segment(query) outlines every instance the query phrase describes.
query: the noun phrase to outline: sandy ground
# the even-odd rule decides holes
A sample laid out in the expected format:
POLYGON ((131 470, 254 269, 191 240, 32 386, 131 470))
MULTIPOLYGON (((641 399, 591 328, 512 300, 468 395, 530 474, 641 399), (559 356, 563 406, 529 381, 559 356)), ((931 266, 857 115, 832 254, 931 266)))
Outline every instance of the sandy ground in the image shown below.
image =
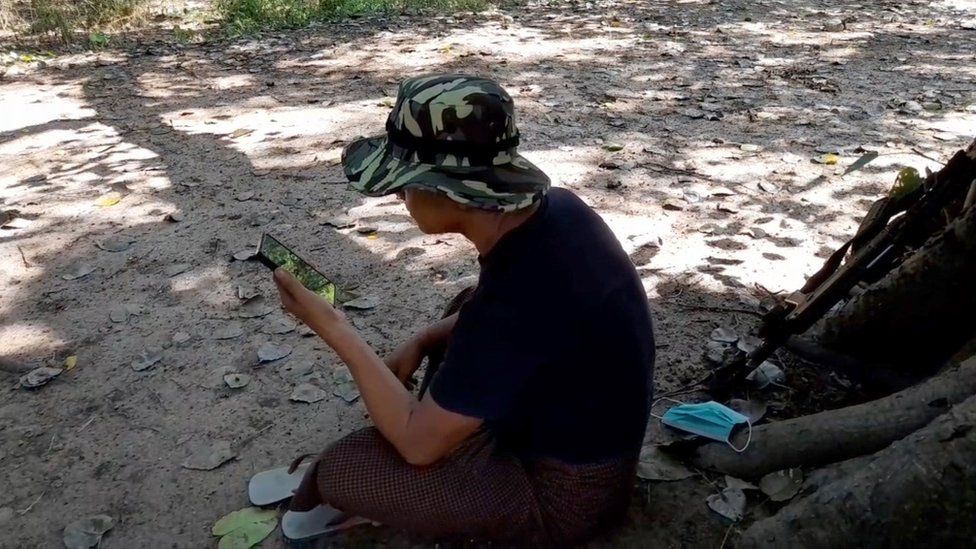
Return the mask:
MULTIPOLYGON (((527 156, 601 212, 638 265, 657 319, 659 390, 673 390, 704 373, 703 344, 717 325, 748 332, 771 292, 794 290, 855 228, 867 205, 887 188, 900 166, 933 167, 971 139, 976 125, 976 4, 969 2, 833 2, 739 1, 554 2, 480 15, 367 19, 244 40, 187 45, 155 40, 108 52, 64 55, 39 65, 7 64, 0 82, 0 207, 12 219, 0 235, 0 504, 0 547, 57 547, 67 522, 102 512, 117 520, 101 547, 205 547, 214 520, 247 504, 245 482, 252 474, 321 447, 368 422, 362 404, 333 396, 346 379, 334 354, 281 313, 268 272, 257 263, 234 260, 232 255, 252 248, 265 230, 277 235, 344 286, 379 300, 376 308, 347 314, 381 353, 436 317, 447 299, 478 276, 473 247, 455 236, 423 236, 395 199, 366 199, 346 189, 337 161, 343 144, 381 128, 401 78, 432 71, 469 72, 498 78, 516 97, 527 156), (213 471, 188 470, 180 466, 189 455, 222 439, 237 457, 213 471), (33 367, 61 364, 74 355, 78 364, 39 390, 20 389, 18 378, 33 367), (329 397, 311 405, 288 400, 300 382, 322 387, 329 397), (281 360, 259 364, 257 349, 267 343, 292 349, 281 360), (882 155, 862 171, 840 175, 866 149, 882 155), (228 371, 250 375, 247 387, 231 390, 222 379, 228 371), (837 164, 817 164, 824 154, 837 154, 837 164), (141 372, 133 369, 148 357, 159 360, 141 372)), ((719 546, 729 525, 704 507, 710 484, 692 481, 639 485, 630 527, 603 542, 618 545, 719 546)), ((792 377, 776 399, 785 406, 817 389, 819 381, 792 377)), ((352 539, 409 542, 381 529, 352 539)), ((264 545, 280 546, 276 533, 264 545)))

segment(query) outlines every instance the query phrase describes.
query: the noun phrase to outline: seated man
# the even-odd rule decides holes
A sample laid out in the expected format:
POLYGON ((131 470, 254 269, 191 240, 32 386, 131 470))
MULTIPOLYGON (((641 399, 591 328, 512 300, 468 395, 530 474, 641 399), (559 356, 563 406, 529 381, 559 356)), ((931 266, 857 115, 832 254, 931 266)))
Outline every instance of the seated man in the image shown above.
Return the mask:
POLYGON ((384 363, 337 311, 280 268, 274 274, 284 306, 313 329, 348 364, 374 426, 352 434, 326 449, 310 467, 292 501, 292 510, 305 511, 323 502, 348 513, 422 535, 563 546, 584 541, 619 520, 625 512, 647 418, 655 347, 645 291, 628 257, 601 218, 568 190, 550 189, 548 177, 516 152, 519 139, 511 97, 493 81, 460 75, 411 78, 403 83, 384 135, 355 141, 345 150, 342 163, 353 186, 370 196, 398 193, 424 233, 461 233, 477 247, 481 267, 480 280, 459 310, 403 343, 384 363), (416 398, 406 386, 425 355, 440 350, 443 358, 438 369, 429 368, 429 389, 416 398))

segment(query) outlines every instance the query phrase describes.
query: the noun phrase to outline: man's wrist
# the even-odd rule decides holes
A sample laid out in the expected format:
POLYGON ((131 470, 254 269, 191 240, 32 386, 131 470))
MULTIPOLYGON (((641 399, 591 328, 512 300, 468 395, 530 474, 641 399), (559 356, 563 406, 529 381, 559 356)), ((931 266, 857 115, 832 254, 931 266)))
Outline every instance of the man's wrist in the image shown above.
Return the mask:
POLYGON ((333 337, 345 327, 347 323, 340 313, 334 310, 318 311, 308 324, 310 328, 327 341, 333 337))
POLYGON ((435 335, 429 326, 423 329, 414 336, 417 345, 425 352, 436 344, 435 335))

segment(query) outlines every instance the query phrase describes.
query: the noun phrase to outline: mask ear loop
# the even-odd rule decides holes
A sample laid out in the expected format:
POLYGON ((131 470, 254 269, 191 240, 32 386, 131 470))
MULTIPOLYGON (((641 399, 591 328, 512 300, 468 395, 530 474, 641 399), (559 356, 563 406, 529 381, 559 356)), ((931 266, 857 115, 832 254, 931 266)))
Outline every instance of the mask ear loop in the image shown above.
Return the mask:
POLYGON ((741 453, 745 451, 748 447, 751 441, 752 435, 752 426, 751 421, 747 420, 748 432, 747 440, 741 449, 734 446, 731 441, 727 441, 727 444, 737 453, 741 453))
POLYGON ((650 409, 649 416, 659 419, 663 419, 663 416, 657 415, 653 413, 653 409, 659 402, 664 401, 668 401, 673 402, 679 405, 685 404, 684 402, 667 397, 662 397, 653 401, 651 405, 649 411, 650 409))

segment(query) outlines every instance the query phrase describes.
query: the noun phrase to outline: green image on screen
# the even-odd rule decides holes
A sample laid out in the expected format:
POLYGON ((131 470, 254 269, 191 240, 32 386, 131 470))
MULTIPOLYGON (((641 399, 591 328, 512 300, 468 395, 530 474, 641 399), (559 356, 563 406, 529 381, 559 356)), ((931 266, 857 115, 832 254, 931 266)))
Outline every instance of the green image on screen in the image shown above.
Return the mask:
POLYGON ((324 298, 331 304, 335 304, 336 287, 333 283, 307 263, 270 236, 265 235, 261 243, 260 253, 277 265, 283 268, 294 276, 308 289, 324 298))

